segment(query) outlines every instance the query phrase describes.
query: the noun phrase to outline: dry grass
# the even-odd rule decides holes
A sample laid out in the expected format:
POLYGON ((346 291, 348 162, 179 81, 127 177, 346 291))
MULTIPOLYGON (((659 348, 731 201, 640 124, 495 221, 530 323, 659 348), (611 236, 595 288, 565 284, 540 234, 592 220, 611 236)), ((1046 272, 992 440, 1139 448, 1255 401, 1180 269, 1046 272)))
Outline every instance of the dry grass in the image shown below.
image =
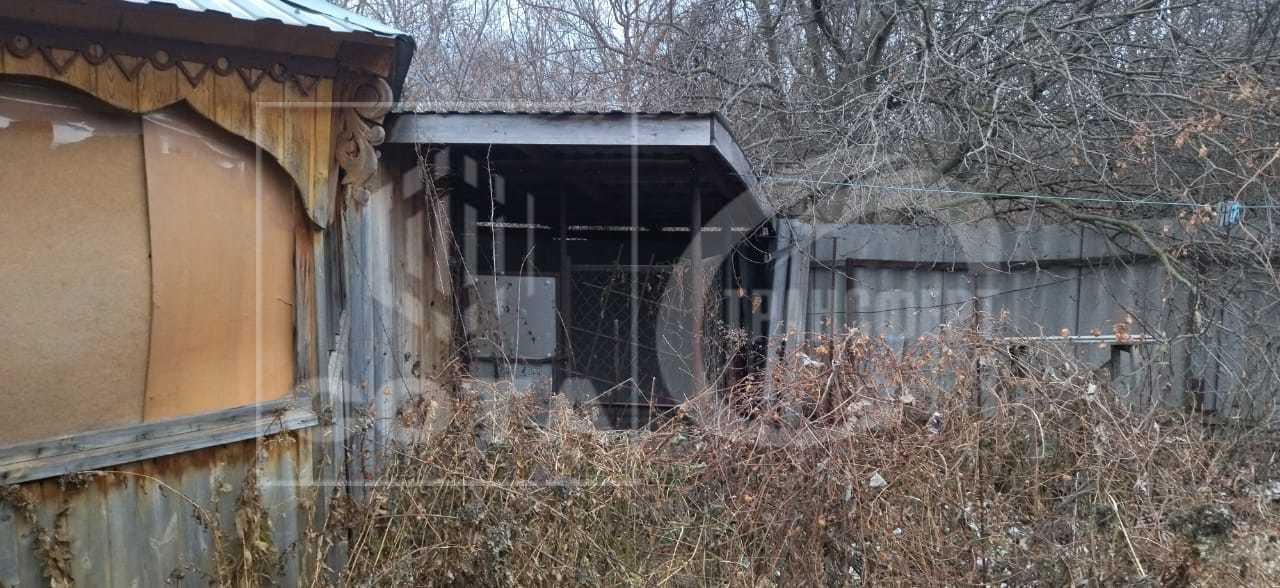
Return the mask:
POLYGON ((360 585, 609 586, 619 585, 850 586, 873 585, 1280 585, 1280 509, 1275 437, 1264 432, 1206 427, 1195 415, 1134 409, 1112 400, 1105 378, 1059 357, 1037 373, 1000 371, 1001 349, 962 336, 923 342, 911 354, 893 353, 879 341, 852 334, 810 349, 811 362, 797 356, 770 387, 758 381, 696 399, 650 432, 612 433, 592 431, 584 414, 556 405, 540 426, 531 424, 540 409, 528 398, 505 398, 510 410, 494 412, 493 397, 470 391, 437 403, 430 418, 446 426, 396 454, 365 505, 346 518, 352 556, 341 582, 360 585))

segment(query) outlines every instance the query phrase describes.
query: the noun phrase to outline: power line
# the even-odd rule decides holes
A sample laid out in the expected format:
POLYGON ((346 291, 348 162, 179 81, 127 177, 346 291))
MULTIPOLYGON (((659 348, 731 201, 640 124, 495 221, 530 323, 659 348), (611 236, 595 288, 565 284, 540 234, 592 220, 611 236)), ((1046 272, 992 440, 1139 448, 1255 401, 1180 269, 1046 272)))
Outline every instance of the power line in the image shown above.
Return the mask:
MULTIPOLYGON (((757 180, 767 180, 788 183, 824 185, 883 190, 894 190, 925 193, 941 193, 959 195, 1016 199, 1049 200, 1067 202, 1079 202, 1160 206, 1187 207, 1195 208, 1206 206, 1206 204, 1179 202, 1168 202, 1148 200, 1130 200, 1096 197, 1084 197, 1058 196, 1020 192, 1011 193, 1005 192, 995 192, 909 186, 901 186, 822 180, 796 177, 757 175, 757 180)), ((1280 205, 1270 204, 1244 205, 1244 209, 1280 209, 1280 205)))
POLYGON ((1068 277, 1023 287, 972 296, 962 300, 931 305, 917 305, 883 309, 875 309, 863 311, 854 311, 846 310, 841 313, 832 314, 859 315, 880 314, 892 312, 934 310, 964 305, 979 300, 985 300, 1010 294, 1035 290, 1046 287, 1075 281, 1078 277, 1068 277))

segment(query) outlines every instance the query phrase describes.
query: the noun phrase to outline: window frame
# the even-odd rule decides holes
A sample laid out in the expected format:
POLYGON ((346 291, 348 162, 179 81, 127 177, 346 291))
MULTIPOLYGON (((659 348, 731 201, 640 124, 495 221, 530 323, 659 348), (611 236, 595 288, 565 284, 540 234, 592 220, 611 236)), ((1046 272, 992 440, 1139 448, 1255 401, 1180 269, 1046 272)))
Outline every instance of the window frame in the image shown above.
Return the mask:
MULTIPOLYGON (((325 393, 334 386, 320 379, 323 349, 318 324, 329 317, 328 292, 325 282, 329 269, 315 261, 326 256, 325 233, 308 221, 300 224, 294 235, 294 265, 293 344, 294 378, 289 390, 280 398, 197 414, 84 431, 0 446, 0 485, 16 484, 115 466, 316 427, 322 424, 319 414, 330 412, 333 404, 325 393)), ((275 160, 259 143, 246 139, 256 153, 258 162, 275 160)), ((50 84, 58 90, 98 101, 102 100, 77 88, 50 84)), ((33 81, 25 76, 13 76, 0 72, 0 80, 33 81)), ((287 176, 293 187, 293 197, 301 199, 300 188, 291 176, 287 176)), ((130 112, 132 116, 143 117, 146 113, 130 112)))

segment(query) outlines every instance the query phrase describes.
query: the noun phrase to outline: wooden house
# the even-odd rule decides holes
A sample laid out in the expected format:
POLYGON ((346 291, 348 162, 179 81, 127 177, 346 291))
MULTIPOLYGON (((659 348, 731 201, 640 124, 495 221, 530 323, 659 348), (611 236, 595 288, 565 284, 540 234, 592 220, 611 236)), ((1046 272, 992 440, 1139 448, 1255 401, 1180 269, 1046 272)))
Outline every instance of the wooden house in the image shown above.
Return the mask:
POLYGON ((279 582, 292 585, 316 567, 304 551, 305 531, 325 516, 328 497, 347 485, 345 382, 334 375, 359 371, 373 360, 347 355, 345 328, 360 311, 359 280, 370 178, 376 177, 383 119, 402 84, 414 46, 409 36, 319 0, 15 0, 0 5, 0 216, 0 331, 4 331, 0 363, 4 402, 0 416, 0 585, 139 585, 279 582), (250 532, 236 517, 252 505, 274 555, 270 578, 231 578, 221 559, 250 532))
POLYGON ((713 335, 691 309, 720 301, 711 315, 765 333, 756 288, 769 283, 759 260, 736 254, 734 245, 758 238, 760 207, 753 201, 751 169, 720 117, 704 113, 471 113, 393 112, 414 49, 410 37, 319 0, 16 0, 0 4, 0 330, 0 383, 0 586, 308 583, 343 565, 341 533, 333 549, 317 550, 315 536, 342 494, 360 500, 387 447, 420 431, 411 408, 464 372, 546 393, 602 398, 612 426, 636 426, 725 374, 733 359, 703 357, 713 335), (682 292, 673 299, 645 298, 655 288, 682 292))

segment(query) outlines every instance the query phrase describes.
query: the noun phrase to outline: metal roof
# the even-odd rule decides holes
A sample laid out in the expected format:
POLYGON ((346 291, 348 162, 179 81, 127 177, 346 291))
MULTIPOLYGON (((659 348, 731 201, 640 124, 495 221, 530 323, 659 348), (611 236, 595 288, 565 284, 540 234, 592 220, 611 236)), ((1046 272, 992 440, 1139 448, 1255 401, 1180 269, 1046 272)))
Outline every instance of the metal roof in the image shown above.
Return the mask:
POLYGON ((616 116, 629 115, 645 117, 664 116, 681 116, 710 117, 721 116, 715 111, 654 111, 596 108, 563 108, 557 109, 543 108, 539 109, 527 108, 504 108, 496 106, 465 108, 437 108, 426 105, 396 104, 392 111, 396 114, 424 114, 428 115, 461 114, 477 115, 482 114, 535 115, 567 115, 616 116))
POLYGON ((174 7, 185 11, 216 13, 247 21, 270 21, 292 26, 307 27, 317 27, 340 33, 365 33, 387 37, 402 37, 404 33, 375 20, 336 6, 323 0, 122 0, 129 3, 174 7))
POLYGON ((498 110, 474 111, 434 111, 410 110, 400 106, 388 121, 387 143, 408 143, 617 147, 628 146, 652 148, 677 147, 710 149, 748 188, 756 183, 749 161, 729 130, 728 122, 717 112, 568 111, 520 111, 498 110))

